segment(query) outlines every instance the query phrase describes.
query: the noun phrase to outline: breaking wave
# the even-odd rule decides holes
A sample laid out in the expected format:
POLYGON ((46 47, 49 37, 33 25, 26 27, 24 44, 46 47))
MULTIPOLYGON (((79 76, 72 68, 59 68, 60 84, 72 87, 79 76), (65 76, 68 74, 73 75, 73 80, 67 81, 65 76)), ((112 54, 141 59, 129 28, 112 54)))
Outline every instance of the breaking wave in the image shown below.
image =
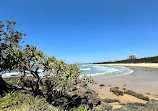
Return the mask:
POLYGON ((120 66, 115 66, 101 65, 79 65, 80 69, 81 69, 81 73, 89 76, 101 76, 108 77, 119 76, 129 74, 133 72, 133 70, 126 67, 120 66))

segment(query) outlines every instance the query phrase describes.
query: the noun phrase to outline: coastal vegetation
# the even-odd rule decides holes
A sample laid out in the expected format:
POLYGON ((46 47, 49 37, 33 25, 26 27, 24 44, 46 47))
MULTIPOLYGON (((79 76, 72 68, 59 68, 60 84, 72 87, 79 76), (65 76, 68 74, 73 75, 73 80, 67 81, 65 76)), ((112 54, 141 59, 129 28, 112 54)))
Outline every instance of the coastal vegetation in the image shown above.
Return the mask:
POLYGON ((21 111, 19 110, 29 111, 33 110, 36 111, 43 110, 52 111, 56 108, 54 108, 46 102, 44 98, 40 98, 40 99, 37 97, 33 97, 33 96, 29 94, 25 94, 24 92, 20 91, 16 92, 13 92, 6 94, 6 96, 2 98, 0 98, 0 110, 3 111, 21 111))
POLYGON ((137 59, 128 59, 116 61, 103 62, 93 63, 96 64, 105 64, 118 63, 158 63, 158 56, 154 56, 152 57, 148 57, 137 59))
MULTIPOLYGON (((22 45, 23 41, 22 40, 25 35, 26 37, 26 34, 24 34, 18 31, 15 31, 15 27, 13 26, 17 23, 13 21, 8 21, 4 22, 0 21, 0 88, 0 95, 11 98, 7 96, 14 95, 10 97, 14 97, 16 98, 17 93, 10 93, 10 95, 7 95, 8 92, 20 90, 29 90, 31 95, 36 98, 38 95, 40 98, 44 98, 47 102, 52 104, 52 102, 58 98, 65 96, 66 97, 68 88, 70 88, 74 85, 81 84, 83 80, 79 79, 80 71, 80 70, 77 64, 68 64, 66 63, 62 60, 58 60, 53 56, 49 57, 36 47, 31 45, 26 45, 24 48, 22 45), (20 75, 15 79, 16 83, 13 83, 9 81, 6 82, 2 77, 2 75, 6 73, 7 71, 11 72, 12 71, 20 72, 20 75), (15 84, 17 85, 12 85, 15 84)), ((1 100, 1 105, 5 99, 5 97, 1 100)), ((92 82, 91 79, 86 79, 86 81, 92 82)), ((70 108, 68 104, 65 108, 70 108)), ((86 84, 89 82, 83 82, 83 84, 86 83, 86 84)), ((75 106, 71 105, 72 109, 75 106)), ((5 106, 1 109, 5 109, 6 107, 5 106)), ((79 103, 77 106, 80 105, 79 103)), ((17 100, 20 101, 22 100, 17 100)), ((15 103, 10 103, 13 104, 15 103)), ((6 105, 9 106, 11 105, 6 105)))

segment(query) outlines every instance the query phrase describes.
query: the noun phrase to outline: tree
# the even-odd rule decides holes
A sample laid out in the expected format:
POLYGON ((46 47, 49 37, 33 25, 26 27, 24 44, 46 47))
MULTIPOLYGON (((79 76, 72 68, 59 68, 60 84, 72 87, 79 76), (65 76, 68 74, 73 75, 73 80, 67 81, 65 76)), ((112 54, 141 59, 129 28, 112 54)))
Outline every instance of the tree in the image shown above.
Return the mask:
POLYGON ((64 92, 73 85, 78 83, 79 81, 80 70, 78 66, 76 65, 78 64, 66 64, 64 61, 60 60, 56 60, 54 56, 46 58, 45 59, 44 66, 45 68, 43 69, 47 71, 45 72, 50 72, 46 74, 44 81, 45 84, 44 85, 46 88, 46 98, 48 102, 50 102, 55 99, 60 97, 67 92, 64 92))
POLYGON ((14 28, 15 22, 6 21, 6 27, 1 20, 0 25, 0 55, 0 61, 1 59, 0 70, 1 74, 0 79, 0 86, 2 91, 0 93, 6 92, 11 88, 5 82, 2 78, 2 74, 6 72, 6 71, 10 71, 14 70, 18 72, 20 72, 20 83, 23 83, 23 87, 27 87, 31 88, 31 92, 32 92, 34 96, 41 95, 47 99, 50 103, 53 99, 60 97, 62 94, 66 93, 66 89, 75 84, 79 81, 80 70, 77 64, 68 64, 61 60, 57 60, 54 56, 50 57, 49 57, 36 47, 30 45, 26 45, 26 47, 23 47, 19 45, 22 39, 25 34, 23 34, 17 31, 14 31, 14 28), (45 87, 46 89, 46 93, 45 91, 41 89, 41 87, 45 87))
POLYGON ((0 23, 0 88, 1 86, 0 94, 4 92, 9 90, 10 89, 8 85, 2 78, 2 76, 6 71, 10 71, 14 69, 14 66, 17 62, 14 61, 14 58, 17 58, 12 56, 15 55, 10 52, 14 52, 11 50, 14 50, 16 48, 18 50, 22 47, 19 44, 23 37, 23 36, 27 36, 26 35, 14 30, 14 26, 16 23, 17 22, 10 21, 6 21, 5 25, 1 20, 0 23))
MULTIPOLYGON (((43 52, 35 47, 34 46, 26 45, 26 48, 22 50, 18 50, 15 48, 14 47, 11 53, 15 55, 11 55, 16 58, 14 58, 14 62, 18 64, 14 64, 14 70, 17 70, 15 71, 20 72, 20 79, 21 81, 19 82, 24 82, 24 83, 26 82, 25 78, 29 77, 29 79, 31 78, 32 80, 29 80, 34 96, 39 95, 40 92, 39 87, 40 82, 41 84, 41 79, 39 73, 41 73, 40 70, 43 66, 42 67, 44 59, 45 56, 43 52)), ((42 72, 44 73, 45 71, 43 70, 42 72)))

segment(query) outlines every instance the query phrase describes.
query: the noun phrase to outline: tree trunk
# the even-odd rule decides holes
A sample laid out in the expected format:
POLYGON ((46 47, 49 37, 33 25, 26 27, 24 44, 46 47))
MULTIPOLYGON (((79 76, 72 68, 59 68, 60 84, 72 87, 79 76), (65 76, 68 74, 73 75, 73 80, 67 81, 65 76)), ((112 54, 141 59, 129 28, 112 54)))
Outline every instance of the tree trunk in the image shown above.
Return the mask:
POLYGON ((0 95, 4 96, 6 92, 7 94, 7 92, 12 90, 16 87, 14 87, 6 83, 3 79, 1 75, 0 76, 0 95))

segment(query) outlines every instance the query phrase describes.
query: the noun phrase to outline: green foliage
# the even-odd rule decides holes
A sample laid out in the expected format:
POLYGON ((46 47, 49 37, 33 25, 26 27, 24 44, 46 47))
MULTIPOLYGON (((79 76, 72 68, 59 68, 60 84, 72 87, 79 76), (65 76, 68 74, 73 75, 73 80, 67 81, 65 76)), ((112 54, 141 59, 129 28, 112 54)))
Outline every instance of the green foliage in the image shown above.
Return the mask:
POLYGON ((82 105, 81 105, 79 106, 77 107, 79 108, 73 108, 69 110, 71 111, 87 111, 87 108, 82 105))
POLYGON ((71 84, 76 82, 79 75, 79 69, 76 64, 70 64, 72 65, 67 64, 61 60, 59 61, 58 61, 55 69, 56 71, 56 75, 55 76, 57 79, 58 84, 59 82, 59 86, 63 87, 67 85, 70 86, 68 85, 72 85, 71 84))
POLYGON ((16 111, 14 110, 18 111, 22 110, 29 111, 38 111, 42 110, 42 111, 44 110, 53 111, 53 107, 52 107, 46 102, 44 98, 40 99, 36 98, 38 97, 34 98, 33 96, 26 94, 21 93, 23 92, 16 92, 12 93, 9 93, 4 97, 0 99, 0 110, 5 111, 16 111))
POLYGON ((56 60, 54 56, 50 57, 49 57, 45 59, 45 65, 44 63, 45 68, 43 69, 47 70, 47 72, 51 70, 50 75, 54 76, 52 78, 55 80, 56 84, 56 89, 61 90, 66 89, 64 88, 68 87, 73 84, 77 83, 79 75, 80 75, 80 70, 78 66, 76 65, 78 64, 68 64, 61 60, 56 60))
POLYGON ((13 69, 14 65, 18 62, 13 59, 18 57, 16 57, 16 54, 21 47, 19 44, 23 37, 27 35, 23 34, 20 32, 14 30, 14 25, 17 23, 13 21, 6 21, 4 24, 1 20, 0 23, 0 63, 1 61, 0 66, 0 72, 8 70, 10 71, 14 69, 14 67, 13 69), (17 50, 16 53, 14 51, 17 50))
POLYGON ((103 64, 116 63, 158 63, 158 56, 153 56, 155 57, 149 57, 137 59, 129 59, 117 61, 111 62, 105 62, 95 63, 98 64, 103 64))
POLYGON ((95 84, 95 82, 91 76, 87 76, 85 75, 83 76, 87 79, 88 83, 95 84))

